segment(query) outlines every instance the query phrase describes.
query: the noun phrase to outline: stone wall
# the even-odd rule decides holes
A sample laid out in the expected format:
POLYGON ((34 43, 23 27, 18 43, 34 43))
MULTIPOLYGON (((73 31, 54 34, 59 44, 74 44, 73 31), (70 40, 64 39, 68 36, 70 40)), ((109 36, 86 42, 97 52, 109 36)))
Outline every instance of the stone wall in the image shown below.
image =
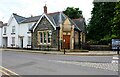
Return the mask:
POLYGON ((43 49, 48 49, 48 47, 51 48, 56 48, 57 50, 58 44, 58 30, 54 30, 54 29, 50 22, 44 17, 43 17, 37 26, 32 34, 32 45, 33 49, 40 49, 38 48, 43 49), (51 30, 52 31, 51 40, 51 45, 47 46, 49 45, 39 45, 38 42, 38 31, 45 31, 46 30, 51 30))

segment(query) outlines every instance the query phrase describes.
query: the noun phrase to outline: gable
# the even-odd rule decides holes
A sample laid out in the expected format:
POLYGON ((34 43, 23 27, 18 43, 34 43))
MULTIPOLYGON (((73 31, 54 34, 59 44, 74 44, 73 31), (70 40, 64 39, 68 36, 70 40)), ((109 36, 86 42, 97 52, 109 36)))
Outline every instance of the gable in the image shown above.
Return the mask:
POLYGON ((34 31, 34 32, 39 31, 50 30, 54 30, 54 29, 52 25, 47 19, 46 17, 43 17, 39 23, 36 27, 34 31))
POLYGON ((13 14, 12 13, 11 17, 10 17, 7 25, 9 26, 12 25, 16 25, 14 26, 18 25, 18 24, 13 14))
POLYGON ((40 18, 36 24, 33 28, 33 33, 35 29, 39 24, 44 17, 46 18, 46 19, 51 25, 54 29, 55 31, 56 29, 56 28, 54 24, 52 22, 47 16, 45 13, 40 17, 40 18))
POLYGON ((64 25, 71 25, 71 24, 68 18, 67 18, 64 23, 64 25))
POLYGON ((63 26, 63 31, 71 31, 72 26, 71 23, 68 18, 64 21, 63 26))

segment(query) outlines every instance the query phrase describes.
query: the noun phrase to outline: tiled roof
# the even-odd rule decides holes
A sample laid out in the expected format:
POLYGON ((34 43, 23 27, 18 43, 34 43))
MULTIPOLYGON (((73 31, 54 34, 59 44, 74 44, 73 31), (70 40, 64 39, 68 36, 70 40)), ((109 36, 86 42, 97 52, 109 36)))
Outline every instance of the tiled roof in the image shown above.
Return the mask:
POLYGON ((14 13, 13 14, 13 15, 18 23, 22 23, 20 22, 26 19, 26 18, 18 15, 14 13))
POLYGON ((59 26, 60 23, 63 24, 64 20, 68 17, 64 16, 65 15, 61 12, 57 12, 48 14, 47 15, 53 23, 55 23, 56 26, 59 26))
MULTIPOLYGON (((56 12, 54 13, 50 13, 46 15, 51 19, 49 20, 54 21, 53 24, 55 22, 56 27, 58 27, 61 22, 62 25, 67 18, 68 18, 64 13, 60 12, 56 12)), ((69 18, 70 21, 72 25, 74 25, 76 29, 80 30, 74 22, 69 18)))
POLYGON ((22 23, 35 22, 37 22, 41 16, 40 14, 40 16, 36 16, 27 18, 20 23, 22 23))
MULTIPOLYGON (((46 14, 47 16, 56 27, 59 27, 59 24, 63 24, 66 19, 68 18, 64 13, 60 12, 53 12, 55 13, 50 13, 46 14)), ((13 14, 18 23, 23 23, 36 22, 39 20, 42 15, 31 17, 26 18, 18 15, 17 14, 13 14)), ((70 19, 69 17, 69 19, 72 24, 73 25, 74 25, 76 29, 80 31, 84 31, 84 25, 85 21, 84 23, 84 18, 74 19, 70 19)), ((33 28, 35 25, 34 23, 34 25, 33 28)))
POLYGON ((79 18, 77 19, 72 19, 75 24, 76 24, 79 29, 81 29, 81 31, 84 31, 85 26, 85 22, 84 18, 79 18))

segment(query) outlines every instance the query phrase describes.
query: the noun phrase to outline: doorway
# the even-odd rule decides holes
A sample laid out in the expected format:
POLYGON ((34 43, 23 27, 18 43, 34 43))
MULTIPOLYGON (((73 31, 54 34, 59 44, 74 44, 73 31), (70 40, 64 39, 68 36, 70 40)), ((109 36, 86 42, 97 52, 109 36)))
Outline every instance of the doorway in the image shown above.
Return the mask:
POLYGON ((3 37, 3 47, 5 47, 6 49, 7 45, 7 37, 3 37))
POLYGON ((23 37, 20 37, 20 48, 23 48, 23 37))
POLYGON ((62 45, 64 49, 65 46, 65 49, 70 49, 70 35, 63 35, 63 45, 62 45), (65 43, 64 41, 65 39, 65 43))

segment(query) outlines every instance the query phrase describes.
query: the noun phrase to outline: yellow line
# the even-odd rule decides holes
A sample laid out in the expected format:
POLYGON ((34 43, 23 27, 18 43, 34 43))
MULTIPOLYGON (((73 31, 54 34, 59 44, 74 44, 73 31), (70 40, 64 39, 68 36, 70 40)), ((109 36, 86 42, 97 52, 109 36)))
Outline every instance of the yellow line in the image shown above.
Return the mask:
POLYGON ((9 75, 9 74, 1 70, 0 71, 0 72, 6 74, 4 75, 9 75))
POLYGON ((17 74, 16 73, 12 71, 7 69, 7 68, 0 66, 0 68, 4 70, 13 74, 14 75, 19 75, 17 74))

